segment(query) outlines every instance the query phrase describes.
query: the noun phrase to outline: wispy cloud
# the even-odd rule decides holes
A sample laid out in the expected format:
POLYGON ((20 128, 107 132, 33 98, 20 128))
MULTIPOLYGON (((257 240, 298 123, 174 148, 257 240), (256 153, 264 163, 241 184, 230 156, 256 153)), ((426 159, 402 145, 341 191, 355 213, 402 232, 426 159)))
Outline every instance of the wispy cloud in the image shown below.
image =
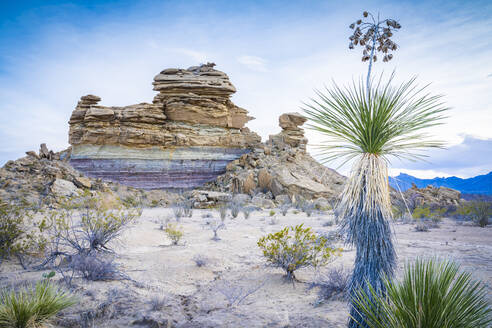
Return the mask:
POLYGON ((266 60, 260 57, 254 56, 250 56, 244 55, 246 56, 241 56, 236 59, 239 63, 244 65, 250 69, 255 70, 253 71, 265 72, 267 71, 266 60))

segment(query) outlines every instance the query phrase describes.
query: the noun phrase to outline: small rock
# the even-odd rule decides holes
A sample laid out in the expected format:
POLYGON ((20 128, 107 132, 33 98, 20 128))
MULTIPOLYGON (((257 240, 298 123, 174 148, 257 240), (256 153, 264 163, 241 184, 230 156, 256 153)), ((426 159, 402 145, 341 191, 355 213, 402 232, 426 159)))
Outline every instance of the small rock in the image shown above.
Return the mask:
POLYGON ((85 188, 90 189, 92 185, 90 179, 83 177, 75 177, 73 181, 73 182, 77 187, 81 188, 85 188))

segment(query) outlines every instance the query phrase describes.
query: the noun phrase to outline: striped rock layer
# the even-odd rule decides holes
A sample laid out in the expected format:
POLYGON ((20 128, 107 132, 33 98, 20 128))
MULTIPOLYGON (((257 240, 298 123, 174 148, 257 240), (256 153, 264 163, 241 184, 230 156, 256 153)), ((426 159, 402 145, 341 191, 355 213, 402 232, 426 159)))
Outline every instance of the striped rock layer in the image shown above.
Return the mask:
POLYGON ((144 103, 121 107, 110 107, 98 105, 100 98, 93 95, 82 96, 70 118, 69 142, 72 146, 71 165, 88 176, 121 183, 135 187, 149 189, 194 188, 214 179, 225 171, 226 164, 260 145, 261 138, 243 125, 253 118, 247 115, 247 111, 235 105, 230 100, 230 95, 236 91, 225 73, 213 69, 214 63, 183 69, 168 69, 163 71, 154 78, 154 90, 159 92, 152 104, 144 103))

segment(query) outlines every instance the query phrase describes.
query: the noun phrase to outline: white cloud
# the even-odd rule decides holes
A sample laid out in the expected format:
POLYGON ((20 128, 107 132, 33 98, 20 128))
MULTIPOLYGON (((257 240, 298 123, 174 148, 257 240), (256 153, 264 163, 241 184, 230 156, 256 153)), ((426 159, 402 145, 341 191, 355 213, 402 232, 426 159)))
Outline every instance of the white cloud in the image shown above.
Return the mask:
POLYGON ((267 70, 266 64, 266 60, 260 57, 254 56, 250 56, 244 55, 246 56, 241 56, 237 58, 237 61, 252 70, 262 72, 266 72, 267 70))

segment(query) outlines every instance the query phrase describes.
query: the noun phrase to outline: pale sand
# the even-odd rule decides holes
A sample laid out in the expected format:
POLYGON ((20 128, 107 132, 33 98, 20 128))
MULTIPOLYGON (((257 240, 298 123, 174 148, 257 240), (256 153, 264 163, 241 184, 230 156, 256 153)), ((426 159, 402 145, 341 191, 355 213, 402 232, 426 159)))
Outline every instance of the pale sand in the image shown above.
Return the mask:
MULTIPOLYGON (((256 243, 261 236, 279 230, 283 227, 302 223, 320 232, 335 230, 335 226, 323 227, 323 223, 334 218, 330 214, 307 216, 303 213, 294 214, 293 209, 284 217, 276 210, 275 219, 279 221, 272 226, 268 210, 252 213, 247 221, 241 213, 237 219, 226 218, 227 229, 219 231, 220 241, 210 240, 214 233, 205 226, 206 218, 201 218, 204 213, 212 213, 216 219, 220 216, 216 210, 193 210, 193 218, 182 218, 179 224, 184 229, 184 236, 179 246, 170 246, 171 242, 159 228, 161 219, 172 216, 172 210, 164 208, 145 209, 142 218, 124 233, 116 248, 121 269, 134 281, 90 282, 79 279, 74 280, 82 303, 68 312, 77 321, 81 313, 92 310, 112 319, 92 319, 90 327, 126 327, 136 320, 142 322, 141 327, 152 327, 151 321, 164 323, 170 317, 174 327, 346 327, 348 308, 344 301, 330 301, 319 306, 313 306, 318 297, 316 288, 308 289, 309 284, 314 278, 313 269, 303 269, 296 273, 299 283, 286 283, 281 270, 265 266, 265 261, 256 243), (235 285, 249 287, 264 283, 263 287, 249 297, 239 306, 227 308, 224 296, 218 292, 216 287, 223 280, 235 285), (166 305, 160 311, 152 311, 149 300, 156 295, 166 296, 166 305), (206 255, 211 262, 205 267, 197 267, 191 258, 198 254, 206 255), (103 310, 96 308, 108 299, 109 290, 115 290, 107 308, 103 310), (142 318, 152 319, 146 323, 142 318)), ((413 225, 394 224, 400 274, 404 263, 418 256, 450 258, 462 264, 464 268, 472 271, 475 277, 492 286, 492 227, 483 228, 466 225, 457 225, 455 221, 444 219, 440 226, 428 232, 416 232, 413 225)), ((340 244, 344 249, 342 255, 326 267, 342 265, 351 269, 355 251, 340 244)), ((2 277, 39 277, 41 273, 25 272, 17 269, 15 274, 5 272, 9 265, 2 267, 2 277)))

